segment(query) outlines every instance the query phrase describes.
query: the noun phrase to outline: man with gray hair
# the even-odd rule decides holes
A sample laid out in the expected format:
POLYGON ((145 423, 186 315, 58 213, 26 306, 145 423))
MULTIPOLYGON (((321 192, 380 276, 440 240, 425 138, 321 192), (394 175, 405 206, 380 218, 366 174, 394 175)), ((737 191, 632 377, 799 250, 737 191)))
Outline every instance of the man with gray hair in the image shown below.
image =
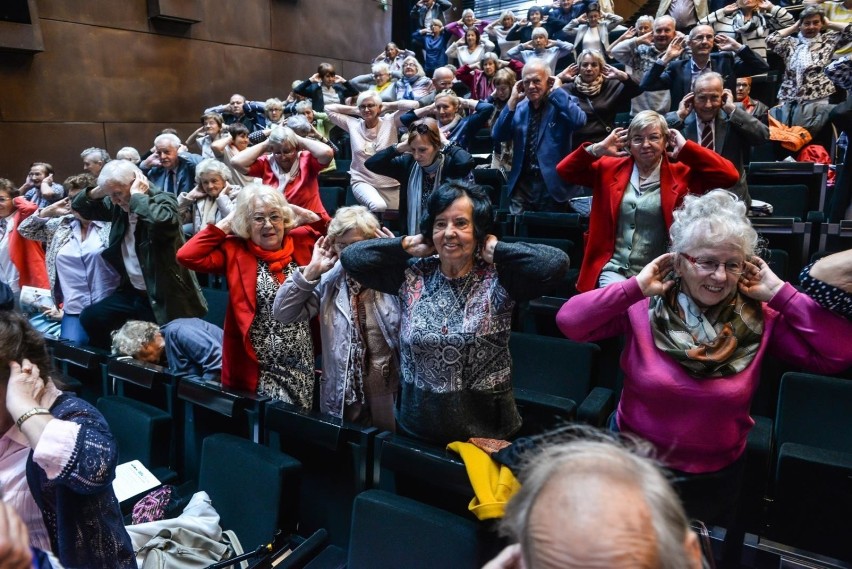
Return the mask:
POLYGON ((83 161, 83 170, 87 172, 96 178, 105 164, 110 160, 109 154, 105 149, 94 147, 90 147, 81 152, 80 156, 83 161))
POLYGON ((508 503, 500 530, 516 544, 508 547, 483 569, 564 569, 594 567, 635 567, 667 569, 702 568, 702 554, 698 537, 690 528, 682 505, 674 489, 643 447, 632 449, 603 434, 595 434, 588 429, 580 431, 584 438, 547 446, 531 459, 521 473, 522 488, 508 503))
POLYGON ((468 88, 461 81, 456 81, 456 77, 454 69, 448 66, 443 66, 435 69, 432 76, 432 80, 435 90, 417 101, 421 108, 425 107, 434 103, 436 95, 446 90, 451 90, 460 97, 464 98, 468 96, 470 92, 468 88))
POLYGON ((173 134, 165 133, 157 136, 154 140, 155 156, 160 165, 149 168, 146 174, 151 183, 166 192, 176 196, 183 192, 190 192, 195 187, 195 167, 203 159, 200 155, 187 152, 180 153, 179 150, 182 144, 179 138, 173 134))
POLYGON ((126 160, 112 160, 105 165, 98 178, 98 187, 79 192, 72 202, 72 207, 87 219, 112 222, 109 243, 102 255, 119 273, 121 280, 118 288, 114 293, 84 309, 79 317, 92 345, 106 349, 110 347, 110 331, 118 328, 130 318, 153 321, 162 325, 176 318, 204 316, 207 308, 194 273, 177 263, 175 255, 184 242, 180 216, 175 196, 151 187, 148 180, 138 167, 126 160))

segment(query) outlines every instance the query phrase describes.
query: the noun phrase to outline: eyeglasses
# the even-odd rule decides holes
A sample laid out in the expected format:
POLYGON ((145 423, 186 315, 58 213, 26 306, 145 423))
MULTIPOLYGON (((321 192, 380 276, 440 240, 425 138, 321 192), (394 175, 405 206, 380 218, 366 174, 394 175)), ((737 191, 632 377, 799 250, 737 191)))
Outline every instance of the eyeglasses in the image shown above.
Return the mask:
POLYGON ((724 266, 726 273, 736 276, 742 275, 744 271, 744 264, 738 263, 724 263, 709 259, 699 259, 684 253, 678 253, 687 260, 698 270, 705 273, 710 274, 717 272, 719 266, 724 266))
POLYGON ((261 227, 265 225, 268 220, 271 225, 278 225, 283 223, 283 216, 277 213, 274 213, 268 216, 260 215, 253 215, 251 219, 253 224, 261 227))
POLYGON ((378 106, 374 103, 371 103, 367 104, 363 104, 358 107, 361 110, 367 110, 376 108, 378 106))
POLYGON ((660 135, 638 136, 633 136, 630 140, 631 144, 635 146, 641 146, 646 141, 652 144, 660 144, 664 138, 660 135))

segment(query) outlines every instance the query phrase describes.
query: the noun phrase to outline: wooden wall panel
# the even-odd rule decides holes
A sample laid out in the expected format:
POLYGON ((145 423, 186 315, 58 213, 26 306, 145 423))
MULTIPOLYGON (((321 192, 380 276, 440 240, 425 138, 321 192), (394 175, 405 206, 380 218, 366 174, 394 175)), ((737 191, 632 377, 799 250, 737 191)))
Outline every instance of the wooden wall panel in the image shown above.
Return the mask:
POLYGON ((322 60, 334 63, 345 77, 367 72, 369 62, 382 48, 391 34, 390 11, 382 11, 373 0, 191 0, 201 3, 203 21, 193 25, 159 25, 148 21, 145 0, 39 0, 38 9, 46 50, 35 55, 4 54, 0 61, 0 72, 6 88, 0 90, 0 134, 6 135, 5 152, 0 153, 0 176, 18 178, 35 159, 53 162, 60 178, 78 171, 80 150, 89 146, 106 147, 112 154, 124 144, 145 149, 164 126, 173 125, 183 138, 192 132, 205 106, 226 102, 235 91, 255 100, 288 95, 292 81, 310 76, 322 60))

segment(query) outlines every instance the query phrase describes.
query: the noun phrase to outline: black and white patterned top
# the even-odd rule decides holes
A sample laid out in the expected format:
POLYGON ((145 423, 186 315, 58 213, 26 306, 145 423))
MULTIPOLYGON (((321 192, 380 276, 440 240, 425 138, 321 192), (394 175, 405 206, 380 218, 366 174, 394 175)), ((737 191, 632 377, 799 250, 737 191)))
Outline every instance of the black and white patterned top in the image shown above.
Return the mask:
POLYGON ((799 276, 801 286, 804 292, 818 302, 821 306, 838 314, 848 319, 852 320, 852 294, 832 285, 811 276, 810 271, 814 264, 812 263, 803 269, 799 276))
MULTIPOLYGON (((304 320, 290 324, 284 324, 274 319, 272 308, 279 285, 265 261, 258 260, 256 299, 256 313, 249 330, 249 337, 257 357, 259 366, 258 393, 279 400, 297 405, 308 411, 312 407, 314 384, 314 356, 308 321, 304 320)), ((292 261, 284 270, 286 278, 299 267, 292 261)))

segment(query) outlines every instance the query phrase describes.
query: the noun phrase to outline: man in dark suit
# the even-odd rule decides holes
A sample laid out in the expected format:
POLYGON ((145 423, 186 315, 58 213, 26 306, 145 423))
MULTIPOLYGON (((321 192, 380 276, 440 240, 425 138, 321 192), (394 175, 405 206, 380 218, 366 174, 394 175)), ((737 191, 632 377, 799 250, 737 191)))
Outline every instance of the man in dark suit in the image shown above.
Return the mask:
POLYGON ((183 192, 189 192, 196 186, 195 175, 195 167, 203 158, 199 155, 187 152, 179 153, 181 142, 175 134, 161 134, 156 137, 154 143, 156 158, 160 164, 151 168, 145 173, 151 184, 175 196, 183 192))
POLYGON ((417 29, 428 28, 433 19, 441 20, 444 24, 448 23, 443 13, 452 8, 451 0, 419 0, 412 8, 410 14, 412 19, 416 21, 417 29))
POLYGON ((562 89, 559 80, 551 75, 546 64, 540 60, 532 60, 523 67, 522 80, 517 82, 508 101, 493 126, 492 135, 494 142, 513 141, 513 161, 508 183, 511 213, 519 214, 525 211, 566 211, 569 199, 573 197, 572 186, 563 181, 556 171, 556 164, 570 152, 572 144, 572 133, 586 123, 586 115, 579 106, 577 99, 562 89))
POLYGON ((113 160, 105 165, 98 178, 98 187, 81 192, 73 199, 72 206, 83 218, 111 222, 109 243, 102 255, 121 275, 120 285, 114 293, 84 309, 80 316, 81 323, 89 337, 92 345, 106 349, 111 345, 110 332, 121 327, 129 319, 156 321, 160 326, 176 318, 205 316, 207 307, 194 273, 178 264, 175 255, 184 242, 181 221, 175 196, 149 186, 149 181, 135 165, 125 160, 113 160))
POLYGON ((757 75, 769 71, 768 63, 748 47, 725 35, 715 35, 712 26, 700 25, 692 29, 688 37, 680 36, 673 39, 663 55, 645 74, 640 85, 645 91, 670 90, 671 96, 671 111, 676 111, 681 100, 690 92, 695 81, 701 75, 712 71, 720 74, 723 79, 724 88, 734 92, 736 88, 736 77, 757 75), (693 57, 687 59, 677 60, 688 45, 693 57), (718 46, 719 52, 712 53, 714 46, 718 46))
POLYGON ((750 96, 752 81, 752 77, 738 77, 736 80, 736 89, 735 93, 737 102, 749 113, 765 123, 767 122, 768 105, 759 100, 755 99, 750 96))
POLYGON ((769 139, 769 131, 766 125, 735 103, 735 97, 731 91, 723 87, 723 79, 717 72, 711 72, 702 75, 696 79, 694 91, 681 100, 677 111, 668 113, 666 117, 668 127, 680 130, 686 139, 695 141, 703 146, 711 149, 734 165, 740 173, 739 181, 728 189, 742 200, 750 202, 746 180, 745 161, 752 146, 766 143, 769 139))

